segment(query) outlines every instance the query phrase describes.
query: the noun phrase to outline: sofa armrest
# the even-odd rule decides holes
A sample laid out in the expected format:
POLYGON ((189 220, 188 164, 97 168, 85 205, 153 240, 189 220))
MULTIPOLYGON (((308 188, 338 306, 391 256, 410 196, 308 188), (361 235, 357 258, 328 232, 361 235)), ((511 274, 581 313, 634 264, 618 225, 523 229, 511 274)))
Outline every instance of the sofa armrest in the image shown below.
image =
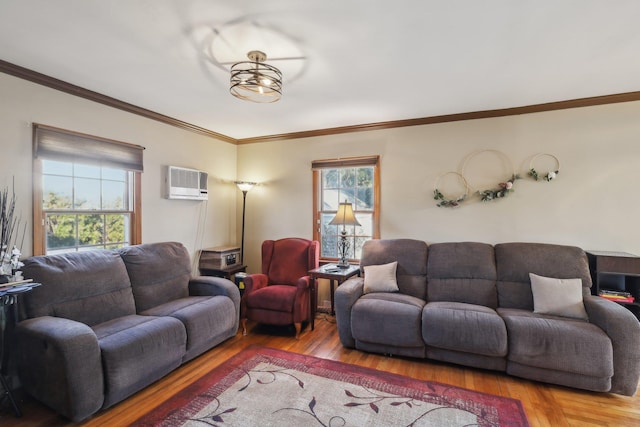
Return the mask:
POLYGON ((96 335, 90 327, 82 323, 62 318, 45 316, 24 320, 16 325, 15 334, 17 349, 15 355, 20 379, 25 390, 39 401, 74 421, 81 421, 97 411, 102 407, 104 399, 103 373, 100 349, 96 335))
POLYGON ((224 278, 209 276, 196 276, 189 279, 189 296, 225 296, 230 298, 234 305, 236 315, 235 317, 236 321, 235 328, 239 327, 239 322, 241 298, 239 290, 235 283, 230 280, 224 278))
POLYGON ((298 292, 306 292, 306 291, 310 286, 311 280, 310 276, 303 276, 296 281, 296 286, 298 290, 298 292))
POLYGON ((351 314, 352 308, 355 303, 363 294, 363 290, 364 278, 358 277, 352 277, 337 287, 334 295, 335 299, 335 310, 336 322, 338 329, 340 339, 343 346, 350 348, 355 348, 355 340, 352 333, 351 326, 351 314))
POLYGON ((635 395, 640 377, 640 352, 638 352, 638 343, 640 339, 640 324, 634 315, 629 310, 614 302, 595 296, 590 295, 584 297, 584 304, 590 322, 598 326, 608 335, 611 340, 613 348, 614 375, 610 392, 631 396, 635 395))
POLYGON ((235 283, 230 280, 221 277, 205 276, 197 276, 191 278, 189 282, 189 296, 226 296, 232 299, 237 311, 240 303, 240 292, 235 283))
POLYGON ((293 312, 294 322, 301 322, 306 320, 310 320, 311 311, 310 310, 310 301, 309 292, 311 284, 311 280, 310 276, 303 276, 296 281, 296 293, 293 312))
POLYGON ((245 294, 249 293, 255 290, 268 286, 269 280, 268 276, 264 274, 260 273, 256 273, 245 276, 244 280, 245 286, 245 294))
MULTIPOLYGON (((307 293, 310 288, 311 284, 311 280, 310 276, 303 276, 296 281, 296 299, 300 298, 307 293)), ((308 298, 305 299, 308 301, 308 298)))

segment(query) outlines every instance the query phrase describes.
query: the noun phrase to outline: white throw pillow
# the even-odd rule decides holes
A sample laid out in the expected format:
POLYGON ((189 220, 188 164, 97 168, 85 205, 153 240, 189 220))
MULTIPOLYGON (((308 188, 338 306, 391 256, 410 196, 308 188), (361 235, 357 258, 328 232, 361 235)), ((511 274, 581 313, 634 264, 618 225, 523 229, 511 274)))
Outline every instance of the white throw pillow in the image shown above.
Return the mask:
POLYGON ((582 285, 582 281, 580 278, 570 279, 559 279, 540 276, 530 273, 531 286, 533 297, 535 313, 545 314, 589 320, 583 304, 582 285))
POLYGON ((374 265, 364 266, 364 294, 375 292, 398 292, 399 290, 397 283, 396 277, 397 261, 391 263, 380 265, 374 265))

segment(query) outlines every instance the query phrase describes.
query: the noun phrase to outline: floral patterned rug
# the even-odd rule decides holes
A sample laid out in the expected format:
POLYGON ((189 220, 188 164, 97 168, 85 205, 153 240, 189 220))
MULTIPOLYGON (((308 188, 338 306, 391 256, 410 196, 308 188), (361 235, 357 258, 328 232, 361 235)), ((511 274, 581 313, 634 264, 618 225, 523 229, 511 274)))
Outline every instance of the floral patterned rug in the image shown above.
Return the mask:
POLYGON ((427 381, 420 381, 398 375, 324 359, 258 346, 250 346, 233 357, 135 422, 132 426, 304 426, 529 426, 520 401, 427 381))

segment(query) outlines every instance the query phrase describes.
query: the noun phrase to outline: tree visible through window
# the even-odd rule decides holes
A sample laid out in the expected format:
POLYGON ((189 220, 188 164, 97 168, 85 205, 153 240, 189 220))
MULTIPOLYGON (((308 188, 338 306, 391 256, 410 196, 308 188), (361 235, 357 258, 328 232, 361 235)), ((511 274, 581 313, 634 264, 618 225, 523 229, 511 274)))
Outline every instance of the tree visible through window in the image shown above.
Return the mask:
POLYGON ((349 240, 349 259, 356 260, 360 258, 362 246, 366 240, 379 237, 379 173, 378 156, 373 157, 332 160, 313 161, 314 177, 314 209, 315 213, 314 224, 314 239, 319 240, 321 245, 321 259, 332 260, 338 258, 338 241, 343 226, 329 225, 337 211, 340 202, 347 202, 352 203, 354 212, 360 226, 346 226, 347 236, 349 240))
POLYGON ((43 160, 42 176, 43 180, 43 212, 45 216, 46 240, 46 247, 49 254, 62 251, 102 248, 110 249, 130 245, 131 199, 131 172, 123 170, 71 163, 43 160))
POLYGON ((142 147, 134 145, 40 125, 34 125, 34 225, 34 254, 46 254, 97 249, 113 249, 140 243, 140 207, 139 183, 142 170, 142 147))

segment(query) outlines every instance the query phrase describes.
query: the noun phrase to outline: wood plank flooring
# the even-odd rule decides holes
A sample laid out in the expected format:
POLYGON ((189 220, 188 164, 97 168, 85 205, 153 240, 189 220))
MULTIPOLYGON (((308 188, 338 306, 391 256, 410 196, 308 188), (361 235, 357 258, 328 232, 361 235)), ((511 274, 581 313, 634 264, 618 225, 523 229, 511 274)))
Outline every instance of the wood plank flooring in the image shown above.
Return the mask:
POLYGON ((640 392, 633 397, 594 393, 538 383, 511 377, 501 373, 461 367, 456 365, 404 358, 370 354, 342 347, 332 318, 319 313, 314 332, 305 327, 299 341, 293 338, 293 328, 267 328, 260 326, 253 327, 247 336, 238 335, 181 367, 162 379, 110 409, 100 412, 82 424, 71 423, 28 397, 18 393, 24 416, 17 419, 5 404, 0 411, 0 426, 7 427, 110 426, 123 426, 127 425, 235 354, 248 345, 257 344, 373 368, 424 380, 436 381, 501 396, 519 399, 523 405, 531 426, 561 427, 566 426, 640 426, 640 392))

